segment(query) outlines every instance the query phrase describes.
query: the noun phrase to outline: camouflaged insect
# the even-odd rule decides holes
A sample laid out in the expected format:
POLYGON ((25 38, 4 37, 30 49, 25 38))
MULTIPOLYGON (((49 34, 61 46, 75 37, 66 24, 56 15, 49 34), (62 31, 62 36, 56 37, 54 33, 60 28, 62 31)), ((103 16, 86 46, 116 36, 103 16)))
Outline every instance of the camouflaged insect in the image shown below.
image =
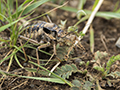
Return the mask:
POLYGON ((22 34, 21 36, 20 34, 21 39, 24 35, 24 37, 32 39, 36 41, 41 44, 49 42, 51 43, 52 41, 53 40, 57 42, 57 41, 61 36, 62 32, 63 34, 63 30, 61 30, 61 28, 55 24, 54 23, 50 23, 42 21, 40 21, 35 24, 30 25, 25 27, 25 29, 23 33, 22 34))
POLYGON ((41 44, 37 47, 36 51, 37 61, 40 66, 38 51, 39 49, 48 47, 53 46, 53 53, 51 57, 51 58, 55 55, 57 55, 56 50, 57 41, 59 40, 63 32, 60 27, 53 23, 43 22, 45 21, 40 21, 35 24, 29 25, 26 26, 24 31, 23 31, 21 35, 19 35, 19 39, 20 38, 24 40, 31 42, 29 43, 37 44, 41 44))

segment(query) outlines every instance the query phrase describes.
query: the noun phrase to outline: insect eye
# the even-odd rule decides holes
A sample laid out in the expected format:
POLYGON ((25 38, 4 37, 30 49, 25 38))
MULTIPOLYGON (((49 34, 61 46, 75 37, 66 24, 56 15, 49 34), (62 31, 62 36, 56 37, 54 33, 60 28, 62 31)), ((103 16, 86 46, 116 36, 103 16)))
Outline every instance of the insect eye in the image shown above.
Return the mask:
POLYGON ((43 31, 48 34, 51 34, 51 30, 47 29, 49 28, 43 27, 43 31))

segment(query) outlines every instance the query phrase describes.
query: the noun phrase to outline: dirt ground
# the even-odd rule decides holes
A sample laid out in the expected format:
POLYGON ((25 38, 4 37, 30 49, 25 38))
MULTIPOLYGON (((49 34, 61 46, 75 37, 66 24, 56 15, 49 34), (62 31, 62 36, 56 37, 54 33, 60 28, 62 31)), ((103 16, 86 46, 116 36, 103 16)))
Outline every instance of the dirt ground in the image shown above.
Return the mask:
MULTIPOLYGON (((99 51, 107 52, 109 54, 108 57, 104 58, 104 60, 102 60, 102 64, 107 62, 108 59, 113 55, 118 55, 120 52, 120 48, 116 47, 115 44, 117 40, 120 36, 120 21, 119 19, 115 19, 107 20, 103 18, 97 17, 93 20, 92 25, 92 26, 94 30, 94 37, 95 43, 94 48, 94 52, 99 51), (106 44, 106 48, 105 46, 106 44)), ((40 81, 36 80, 19 78, 17 77, 7 76, 3 83, 0 82, 2 86, 1 85, 0 90, 2 89, 5 90, 12 90, 10 89, 19 90, 23 89, 26 90, 70 90, 70 87, 66 84, 58 84, 44 81, 40 81)), ((76 14, 72 12, 68 12, 63 10, 57 9, 57 10, 51 13, 50 16, 53 22, 57 24, 57 26, 60 22, 60 20, 67 20, 67 23, 66 28, 73 25, 78 21, 76 17, 76 14)), ((81 56, 81 60, 86 62, 88 61, 92 61, 94 58, 94 54, 91 53, 90 48, 90 39, 89 41, 90 34, 88 31, 87 33, 83 38, 81 41, 82 44, 86 51, 86 54, 84 55, 82 50, 76 49, 72 55, 72 57, 77 57, 81 56)), ((115 4, 118 0, 105 0, 103 4, 100 9, 100 11, 113 11, 115 4)), ((45 5, 40 6, 33 15, 28 18, 31 18, 41 14, 42 13, 50 10, 53 7, 48 6, 44 4, 45 5)), ((120 90, 120 82, 114 83, 111 87, 107 85, 106 86, 102 86, 103 80, 102 82, 100 78, 100 83, 102 88, 106 90, 120 90)), ((24 75, 28 75, 29 73, 24 70, 20 69, 15 63, 13 66, 12 64, 10 71, 15 71, 16 69, 18 73, 16 74, 24 75)), ((79 61, 75 60, 70 60, 72 61, 65 61, 60 64, 60 66, 67 64, 72 64, 72 63, 76 64, 78 68, 85 68, 79 66, 79 61)), ((8 48, 4 48, 0 50, 0 60, 3 59, 9 50, 8 48)), ((88 0, 84 7, 86 9, 87 9, 91 10, 94 0, 88 0)), ((70 80, 85 77, 78 73, 75 73, 71 75, 70 80)), ((1 70, 6 70, 9 60, 6 60, 5 62, 0 65, 1 70)), ((112 69, 116 68, 116 70, 120 71, 120 62, 116 62, 115 64, 117 64, 111 67, 111 71, 115 71, 112 69), (117 67, 114 66, 118 65, 117 66, 117 67)), ((74 7, 78 6, 77 5, 76 0, 71 0, 68 5, 74 7), (72 4, 73 3, 75 4, 72 4)), ((80 31, 83 29, 83 28, 86 22, 87 21, 85 21, 78 25, 79 32, 80 31)), ((93 74, 97 73, 96 71, 92 70, 93 64, 92 64, 90 65, 89 66, 88 71, 90 71, 92 75, 93 74)), ((8 36, 7 31, 5 31, 1 33, 0 36, 8 36)), ((42 20, 46 20, 43 17, 38 19, 42 20)), ((35 73, 35 76, 39 76, 41 75, 36 75, 35 73)), ((94 86, 92 90, 96 90, 94 88, 94 86)), ((1 74, 0 77, 2 76, 1 74)), ((41 58, 43 58, 42 56, 41 58)))

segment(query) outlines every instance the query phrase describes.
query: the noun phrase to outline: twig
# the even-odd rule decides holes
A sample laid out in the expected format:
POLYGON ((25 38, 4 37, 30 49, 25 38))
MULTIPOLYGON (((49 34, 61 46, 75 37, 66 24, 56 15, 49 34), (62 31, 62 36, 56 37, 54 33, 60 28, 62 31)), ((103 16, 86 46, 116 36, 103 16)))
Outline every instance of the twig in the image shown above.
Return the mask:
POLYGON ((101 37, 100 37, 103 44, 107 52, 108 52, 108 49, 106 43, 105 44, 106 39, 104 35, 102 33, 101 37), (105 40, 105 41, 104 42, 104 40, 105 40))
MULTIPOLYGON (((99 1, 96 7, 92 13, 85 26, 83 30, 83 34, 84 34, 89 30, 87 29, 91 26, 90 25, 92 22, 95 16, 95 15, 99 9, 102 4, 104 0, 99 0, 99 1)), ((75 43, 74 46, 83 38, 80 36, 79 35, 78 40, 77 39, 75 43)))
POLYGON ((23 85, 24 83, 25 85, 28 81, 28 80, 24 82, 10 89, 12 90, 17 88, 23 85))
POLYGON ((61 62, 59 62, 51 69, 50 73, 51 72, 50 74, 49 72, 49 76, 50 76, 53 71, 54 71, 61 62))
POLYGON ((18 77, 14 79, 6 86, 8 87, 9 86, 18 79, 18 77))
POLYGON ((66 2, 62 5, 61 6, 57 6, 57 7, 45 13, 46 14, 47 14, 55 10, 64 6, 68 3, 68 1, 66 2))

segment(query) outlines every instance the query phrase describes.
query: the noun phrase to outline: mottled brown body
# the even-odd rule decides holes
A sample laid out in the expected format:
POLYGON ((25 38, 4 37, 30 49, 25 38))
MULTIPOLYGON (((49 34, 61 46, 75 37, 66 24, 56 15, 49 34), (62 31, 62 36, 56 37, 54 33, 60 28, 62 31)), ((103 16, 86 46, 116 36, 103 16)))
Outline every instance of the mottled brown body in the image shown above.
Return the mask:
POLYGON ((60 37, 63 31, 62 29, 61 31, 61 28, 55 24, 54 23, 50 23, 42 21, 38 21, 40 22, 37 22, 37 24, 33 24, 28 26, 27 25, 22 35, 23 36, 34 40, 38 42, 39 43, 44 43, 51 42, 51 40, 53 40, 57 41, 60 37))

